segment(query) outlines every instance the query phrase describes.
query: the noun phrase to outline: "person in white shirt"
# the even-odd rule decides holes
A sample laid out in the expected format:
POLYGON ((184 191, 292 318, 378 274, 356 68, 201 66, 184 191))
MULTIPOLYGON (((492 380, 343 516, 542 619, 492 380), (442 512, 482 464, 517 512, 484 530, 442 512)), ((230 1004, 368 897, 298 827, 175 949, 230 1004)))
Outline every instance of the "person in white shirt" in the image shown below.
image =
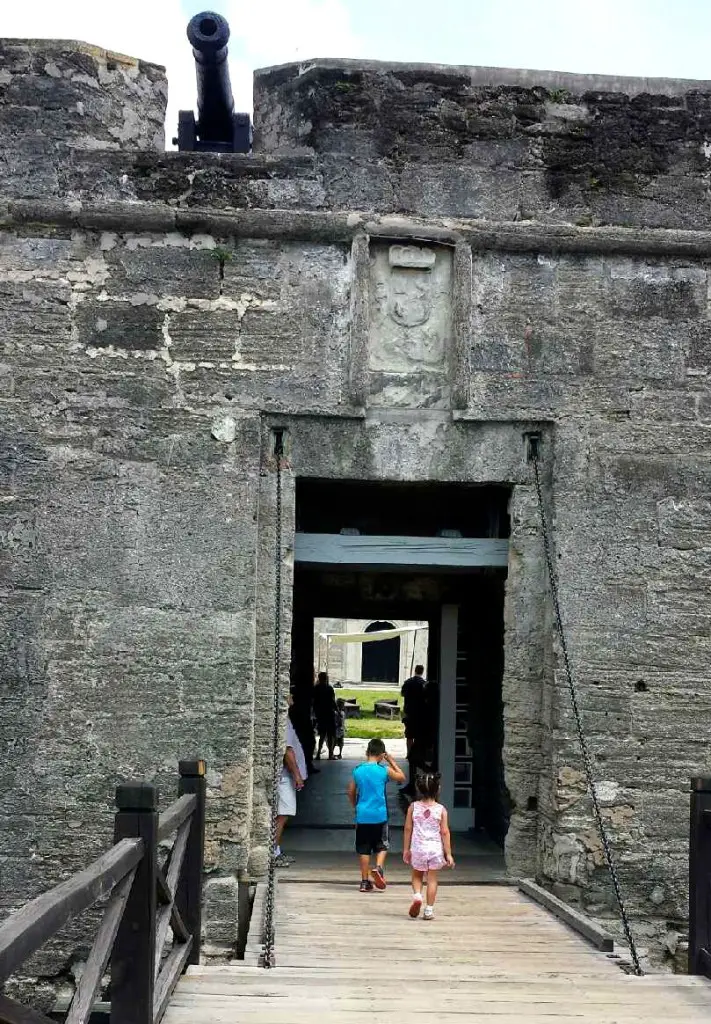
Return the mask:
MULTIPOLYGON (((285 749, 278 789, 276 828, 274 855, 276 867, 288 867, 294 860, 281 851, 281 840, 288 818, 296 814, 297 802, 297 794, 303 787, 307 777, 306 761, 303 749, 288 715, 287 717, 285 741, 285 749)), ((289 707, 293 699, 290 694, 289 707)))

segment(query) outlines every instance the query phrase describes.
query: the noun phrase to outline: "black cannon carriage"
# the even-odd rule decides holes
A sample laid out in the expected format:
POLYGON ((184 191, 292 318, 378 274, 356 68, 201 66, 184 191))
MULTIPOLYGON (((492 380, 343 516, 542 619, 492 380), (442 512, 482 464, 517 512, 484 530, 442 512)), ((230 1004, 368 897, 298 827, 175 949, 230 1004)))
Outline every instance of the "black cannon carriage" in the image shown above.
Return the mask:
POLYGON ((211 12, 204 12, 194 16, 189 22, 187 32, 195 61, 197 84, 197 121, 193 111, 180 111, 176 143, 180 151, 248 153, 251 149, 252 137, 251 119, 249 113, 235 113, 229 73, 227 44, 230 36, 229 24, 221 15, 211 12))

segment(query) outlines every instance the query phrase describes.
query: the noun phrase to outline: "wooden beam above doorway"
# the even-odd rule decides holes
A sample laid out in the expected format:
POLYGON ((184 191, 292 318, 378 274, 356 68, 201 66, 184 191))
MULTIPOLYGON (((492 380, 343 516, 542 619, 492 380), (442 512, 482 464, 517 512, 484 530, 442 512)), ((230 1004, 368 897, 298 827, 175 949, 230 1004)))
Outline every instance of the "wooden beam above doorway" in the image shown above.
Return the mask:
POLYGON ((376 566, 382 568, 438 568, 461 569, 483 567, 506 567, 508 563, 508 539, 389 536, 377 536, 295 533, 294 561, 301 565, 376 566))

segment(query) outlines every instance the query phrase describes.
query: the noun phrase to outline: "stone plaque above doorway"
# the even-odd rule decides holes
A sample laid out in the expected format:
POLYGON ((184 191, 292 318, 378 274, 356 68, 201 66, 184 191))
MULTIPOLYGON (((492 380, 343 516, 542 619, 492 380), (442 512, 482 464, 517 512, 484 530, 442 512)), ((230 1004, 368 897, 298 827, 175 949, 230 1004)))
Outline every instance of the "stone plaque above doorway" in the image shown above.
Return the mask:
POLYGON ((448 248, 398 244, 371 243, 370 250, 368 350, 368 367, 370 380, 368 404, 389 407, 416 407, 445 408, 450 406, 449 361, 452 315, 452 254, 448 248))
POLYGON ((466 405, 468 374, 468 345, 471 298, 471 253, 468 247, 436 241, 430 243, 415 239, 372 238, 361 234, 353 244, 354 300, 352 315, 350 374, 354 400, 358 405, 380 409, 449 410, 466 405))
POLYGON ((371 248, 371 314, 369 338, 369 369, 404 374, 425 371, 436 374, 446 374, 446 344, 451 332, 451 254, 448 250, 405 245, 378 245, 371 248))

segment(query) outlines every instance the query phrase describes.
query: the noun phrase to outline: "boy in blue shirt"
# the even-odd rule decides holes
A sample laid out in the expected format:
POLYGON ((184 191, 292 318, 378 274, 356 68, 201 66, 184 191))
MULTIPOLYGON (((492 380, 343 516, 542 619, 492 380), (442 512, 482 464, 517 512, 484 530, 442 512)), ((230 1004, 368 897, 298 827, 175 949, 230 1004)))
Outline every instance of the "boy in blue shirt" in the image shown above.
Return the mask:
POLYGON ((405 783, 405 775, 388 753, 382 740, 375 738, 369 741, 366 752, 366 760, 355 768, 347 790, 349 799, 355 809, 356 823, 356 851, 359 856, 361 875, 360 892, 372 892, 374 887, 380 890, 385 890, 384 865, 389 847, 386 789, 388 778, 400 784, 405 783), (375 854, 376 866, 371 870, 371 858, 375 854))

